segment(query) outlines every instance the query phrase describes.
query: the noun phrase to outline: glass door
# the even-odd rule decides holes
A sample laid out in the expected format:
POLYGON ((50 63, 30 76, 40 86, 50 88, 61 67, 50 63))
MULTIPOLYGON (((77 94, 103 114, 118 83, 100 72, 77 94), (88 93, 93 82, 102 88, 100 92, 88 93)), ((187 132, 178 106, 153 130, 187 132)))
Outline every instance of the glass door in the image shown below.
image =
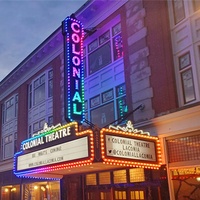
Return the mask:
POLYGON ((114 200, 129 200, 127 198, 127 194, 126 190, 114 190, 114 200))
POLYGON ((130 190, 129 192, 130 200, 145 200, 145 194, 144 190, 130 190))

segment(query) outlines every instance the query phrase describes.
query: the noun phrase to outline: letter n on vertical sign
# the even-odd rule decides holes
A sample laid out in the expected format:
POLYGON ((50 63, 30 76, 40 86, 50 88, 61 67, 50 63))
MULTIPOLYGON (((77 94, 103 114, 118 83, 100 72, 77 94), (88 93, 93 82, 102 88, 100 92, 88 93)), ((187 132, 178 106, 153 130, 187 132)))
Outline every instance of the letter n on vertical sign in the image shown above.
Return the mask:
POLYGON ((65 114, 65 118, 68 122, 73 121, 83 122, 84 116, 84 78, 83 55, 83 38, 84 34, 83 30, 83 26, 81 22, 73 18, 67 17, 62 23, 63 34, 64 38, 64 82, 65 114))

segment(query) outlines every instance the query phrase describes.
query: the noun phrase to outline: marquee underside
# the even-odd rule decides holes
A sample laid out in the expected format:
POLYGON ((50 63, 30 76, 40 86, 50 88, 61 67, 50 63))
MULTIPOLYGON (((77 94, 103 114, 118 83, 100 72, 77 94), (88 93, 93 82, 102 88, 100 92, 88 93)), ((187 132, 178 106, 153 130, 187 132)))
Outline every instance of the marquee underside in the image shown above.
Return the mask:
POLYGON ((98 163, 93 163, 89 165, 85 166, 76 167, 64 169, 54 170, 56 171, 45 172, 29 174, 22 175, 25 177, 43 178, 46 178, 51 179, 49 178, 56 179, 60 179, 65 175, 77 174, 92 173, 90 172, 104 171, 118 169, 124 168, 124 166, 120 166, 108 164, 105 164, 102 162, 98 163))

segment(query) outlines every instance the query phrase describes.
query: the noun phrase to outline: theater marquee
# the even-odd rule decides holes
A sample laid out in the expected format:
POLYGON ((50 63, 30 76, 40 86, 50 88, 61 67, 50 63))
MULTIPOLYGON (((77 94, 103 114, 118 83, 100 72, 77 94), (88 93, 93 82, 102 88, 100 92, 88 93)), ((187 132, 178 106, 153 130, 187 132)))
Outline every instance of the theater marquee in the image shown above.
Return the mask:
POLYGON ((77 122, 71 122, 63 126, 59 125, 48 127, 47 125, 33 137, 26 140, 21 143, 21 148, 20 152, 16 153, 14 157, 14 172, 16 176, 21 177, 36 177, 34 178, 42 177, 47 179, 52 178, 60 179, 64 175, 68 174, 85 173, 97 171, 108 170, 127 167, 140 167, 152 169, 158 169, 162 163, 161 162, 161 151, 158 137, 150 136, 149 132, 144 132, 140 130, 134 129, 130 121, 129 121, 125 127, 117 126, 118 127, 111 126, 107 129, 105 128, 101 129, 97 127, 93 128, 93 130, 88 129, 81 132, 77 122))
POLYGON ((91 164, 94 159, 94 143, 93 134, 92 130, 88 130, 80 132, 78 130, 78 122, 72 122, 62 126, 61 125, 54 127, 55 126, 45 128, 37 135, 31 138, 26 140, 21 143, 21 151, 15 154, 14 159, 14 172, 16 176, 21 177, 37 177, 37 174, 41 174, 50 173, 62 169, 64 169, 83 166, 91 164))
POLYGON ((150 136, 149 132, 144 132, 140 130, 135 129, 130 121, 128 121, 127 126, 123 127, 117 126, 119 127, 110 126, 110 129, 101 129, 101 141, 102 157, 105 164, 111 164, 123 166, 137 167, 141 166, 147 168, 159 168, 161 164, 161 158, 160 143, 157 137, 150 136))

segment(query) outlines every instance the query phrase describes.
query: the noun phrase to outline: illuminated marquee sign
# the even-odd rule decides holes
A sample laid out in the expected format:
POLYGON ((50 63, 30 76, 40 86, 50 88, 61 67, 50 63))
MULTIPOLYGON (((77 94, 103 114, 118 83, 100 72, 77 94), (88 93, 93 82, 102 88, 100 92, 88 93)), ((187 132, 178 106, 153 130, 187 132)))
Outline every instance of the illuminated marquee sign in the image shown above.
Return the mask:
POLYGON ((127 123, 127 127, 123 127, 117 126, 118 127, 110 126, 114 129, 104 129, 104 128, 100 131, 102 155, 105 164, 111 164, 125 166, 136 167, 155 168, 159 168, 161 164, 161 155, 159 139, 156 137, 150 136, 149 132, 144 132, 140 130, 134 129, 130 121, 127 123))
POLYGON ((14 159, 14 172, 16 176, 21 177, 32 177, 37 176, 34 174, 50 172, 57 170, 71 168, 75 167, 88 165, 92 163, 94 159, 94 144, 93 131, 89 130, 78 132, 78 122, 72 122, 62 126, 57 126, 47 127, 39 133, 40 134, 21 143, 21 151, 15 154, 14 159), (45 130, 49 130, 46 132, 42 132, 45 130))
POLYGON ((77 123, 73 122, 72 123, 62 126, 61 125, 53 127, 49 127, 40 131, 38 135, 22 142, 21 145, 21 150, 26 151, 24 150, 29 150, 35 147, 39 147, 46 144, 54 141, 57 140, 73 135, 75 135, 76 130, 77 132, 78 127, 77 123))
POLYGON ((77 140, 67 142, 40 150, 34 152, 19 156, 17 160, 17 170, 25 170, 30 169, 35 167, 39 167, 52 164, 57 164, 63 162, 79 159, 84 158, 89 156, 88 153, 88 138, 86 137, 82 137, 84 138, 76 139, 77 140))
POLYGON ((62 24, 64 40, 64 64, 65 70, 64 68, 65 84, 65 117, 67 121, 76 121, 83 122, 84 114, 83 116, 84 106, 84 79, 83 56, 83 37, 84 33, 83 31, 83 27, 80 21, 77 20, 69 17, 67 17, 63 22, 62 24))

